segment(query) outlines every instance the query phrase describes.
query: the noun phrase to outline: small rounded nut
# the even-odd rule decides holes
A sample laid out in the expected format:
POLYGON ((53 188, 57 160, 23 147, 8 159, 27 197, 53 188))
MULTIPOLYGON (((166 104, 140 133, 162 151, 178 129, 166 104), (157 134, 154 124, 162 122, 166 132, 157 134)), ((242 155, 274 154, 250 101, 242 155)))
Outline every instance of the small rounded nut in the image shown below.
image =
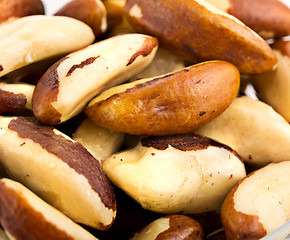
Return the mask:
POLYGON ((111 131, 107 129, 101 127, 92 122, 90 119, 85 119, 79 126, 73 134, 72 138, 76 141, 81 143, 100 163, 102 165, 103 161, 114 153, 116 153, 120 148, 124 140, 125 136, 124 134, 111 131))
POLYGON ((271 72, 259 75, 254 75, 250 78, 253 85, 257 93, 258 98, 262 101, 270 105, 279 113, 285 118, 287 122, 290 122, 290 93, 289 95, 290 87, 290 41, 284 40, 279 40, 272 46, 275 54, 278 60, 278 64, 276 69, 271 72))
POLYGON ((43 60, 48 58, 66 54, 84 47, 88 45, 94 41, 94 36, 90 27, 78 20, 72 18, 59 16, 52 16, 54 17, 36 15, 38 16, 29 16, 10 20, 0 25, 0 47, 1 51, 0 60, 0 77, 10 72, 35 62, 43 60))
POLYGON ((139 203, 145 209, 161 213, 170 214, 182 213, 189 214, 211 211, 218 209, 221 205, 226 196, 235 184, 241 179, 246 176, 244 165, 235 151, 224 145, 218 143, 208 138, 192 134, 161 137, 150 137, 142 139, 137 146, 132 149, 117 153, 106 159, 103 164, 103 168, 111 181, 139 203))
POLYGON ((44 15, 45 11, 44 6, 41 0, 1 0, 0 7, 0 23, 4 21, 14 17, 18 18, 27 16, 32 15, 44 15))
POLYGON ((235 187, 227 197, 222 206, 221 211, 221 216, 227 238, 228 239, 244 239, 259 239, 272 232, 290 219, 289 215, 290 211, 290 194, 289 190, 290 172, 290 161, 286 161, 278 163, 271 164, 252 173, 240 182, 235 187))
POLYGON ((287 161, 290 159, 290 151, 288 150, 290 145, 290 125, 276 112, 268 105, 260 101, 247 97, 242 97, 240 98, 236 98, 224 113, 203 127, 195 131, 195 133, 212 138, 233 148, 242 158, 247 163, 254 166, 260 167, 272 162, 287 161))
POLYGON ((94 240, 98 240, 96 238, 84 229, 75 223, 63 214, 45 202, 25 187, 19 183, 6 178, 0 179, 0 216, 1 224, 9 237, 9 239, 43 239, 44 235, 46 239, 73 240, 81 239, 94 240))
POLYGON ((147 226, 142 230, 134 235, 135 236, 129 240, 172 240, 176 239, 183 240, 203 240, 203 231, 199 223, 193 219, 187 216, 183 215, 169 215, 158 219, 154 221, 147 226))
POLYGON ((84 113, 97 124, 103 127, 119 132, 123 132, 135 135, 170 135, 191 132, 207 123, 223 112, 235 98, 238 90, 240 77, 237 68, 228 62, 220 61, 211 61, 192 66, 170 74, 149 79, 144 79, 130 83, 117 86, 104 92, 90 102, 84 113))
POLYGON ((39 121, 51 125, 58 124, 67 120, 81 112, 85 107, 89 101, 102 91, 125 81, 149 65, 156 53, 158 46, 158 42, 156 38, 141 34, 126 34, 124 35, 116 36, 91 45, 79 51, 70 54, 51 66, 44 76, 40 80, 36 86, 33 96, 32 102, 34 114, 39 121))
POLYGON ((97 40, 101 38, 105 33, 107 29, 107 16, 105 7, 102 1, 100 0, 71 0, 53 15, 58 16, 66 16, 74 18, 79 20, 85 23, 90 26, 93 30, 95 37, 97 40))
POLYGON ((32 115, 32 103, 31 105, 32 95, 34 90, 34 86, 33 85, 25 84, 14 84, 0 83, 0 115, 11 115, 15 116, 32 115))
POLYGON ((137 31, 157 37, 161 44, 169 50, 192 62, 199 62, 211 60, 224 60, 232 63, 238 67, 241 73, 246 74, 256 74, 271 71, 275 66, 277 62, 275 55, 267 43, 257 34, 234 17, 219 10, 212 5, 204 1, 198 0, 183 0, 179 1, 171 0, 127 0, 125 7, 125 14, 129 21, 137 31))
POLYGON ((39 124, 35 119, 27 117, 0 117, 0 162, 9 174, 9 176, 25 185, 42 198, 75 221, 96 228, 103 230, 107 230, 112 224, 116 215, 116 202, 113 189, 98 161, 80 144, 53 128, 39 124))
POLYGON ((290 35, 290 9, 284 4, 281 1, 273 0, 262 1, 258 0, 217 0, 205 0, 210 3, 219 9, 225 12, 234 16, 240 20, 264 38, 278 38, 290 35))

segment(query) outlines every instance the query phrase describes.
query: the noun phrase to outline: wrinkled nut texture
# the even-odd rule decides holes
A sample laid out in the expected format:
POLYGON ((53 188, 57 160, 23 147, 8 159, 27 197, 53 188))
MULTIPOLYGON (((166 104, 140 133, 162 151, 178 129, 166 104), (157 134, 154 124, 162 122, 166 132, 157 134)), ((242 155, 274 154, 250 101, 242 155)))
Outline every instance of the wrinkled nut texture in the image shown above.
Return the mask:
POLYGON ((107 16, 105 7, 102 1, 98 0, 72 0, 65 5, 59 10, 54 14, 57 16, 66 16, 74 18, 79 20, 85 23, 90 26, 93 30, 96 39, 100 39, 103 36, 107 29, 107 16))
POLYGON ((290 125, 276 112, 268 105, 260 101, 252 99, 249 97, 242 97, 234 100, 227 110, 218 117, 203 127, 195 131, 195 133, 212 138, 233 148, 242 158, 246 162, 252 165, 260 167, 272 162, 287 161, 290 159, 290 125))
POLYGON ((125 136, 123 133, 118 133, 101 127, 92 122, 90 119, 85 119, 73 134, 72 138, 76 141, 81 143, 100 163, 102 165, 103 161, 119 150, 123 143, 125 136))
POLYGON ((227 62, 221 61, 211 61, 191 66, 170 74, 149 79, 144 79, 112 88, 104 92, 90 102, 84 113, 97 124, 103 127, 119 132, 123 132, 135 135, 168 135, 191 132, 210 121, 223 112, 235 98, 239 87, 239 73, 235 66, 227 62))
POLYGON ((0 115, 12 115, 16 116, 27 115, 32 115, 32 106, 31 102, 32 96, 34 90, 34 86, 29 84, 14 84, 0 83, 0 115))
POLYGON ((219 10, 212 5, 202 0, 184 0, 180 1, 170 0, 127 0, 125 8, 125 13, 129 21, 137 31, 149 34, 158 38, 161 45, 192 62, 199 62, 218 59, 227 61, 232 63, 238 67, 241 73, 246 74, 256 74, 266 72, 272 70, 275 66, 277 61, 273 52, 267 43, 253 31, 234 17, 219 10))
POLYGON ((246 175, 244 166, 236 152, 226 146, 207 138, 192 134, 161 137, 150 137, 142 139, 135 148, 118 153, 105 160, 103 164, 103 168, 112 182, 123 190, 146 209, 157 212, 169 214, 173 214, 181 212, 186 214, 199 213, 218 209, 221 205, 226 196, 235 184, 246 175))
POLYGON ((290 219, 290 194, 289 190, 290 172, 290 161, 286 161, 278 163, 271 164, 254 172, 241 181, 231 192, 227 197, 221 209, 221 216, 227 238, 228 239, 259 239, 272 232, 290 219))
POLYGON ((0 60, 0 77, 12 71, 32 63, 48 58, 69 53, 84 47, 88 45, 94 41, 94 36, 90 27, 78 20, 67 17, 55 16, 51 17, 38 15, 36 16, 31 16, 10 20, 0 25, 0 47, 1 51, 0 60))
POLYGON ((279 1, 275 0, 259 1, 261 0, 212 0, 205 0, 209 3, 221 10, 236 17, 264 38, 277 38, 289 35, 290 33, 290 9, 286 5, 279 1))
POLYGON ((140 34, 127 34, 110 38, 92 45, 86 48, 68 55, 53 65, 40 80, 36 86, 33 96, 33 110, 34 114, 38 120, 44 123, 52 125, 61 123, 80 113, 89 101, 103 90, 121 83, 127 80, 150 64, 156 52, 158 45, 157 39, 152 37, 140 34))
POLYGON ((54 206, 75 221, 93 227, 103 230, 108 229, 111 225, 115 218, 116 212, 116 203, 113 189, 99 163, 80 143, 75 142, 65 135, 55 129, 40 124, 32 118, 17 117, 0 117, 0 161, 11 177, 24 184, 46 201, 54 206))
POLYGON ((63 214, 45 202, 20 183, 4 178, 0 180, 0 202, 1 210, 0 216, 1 224, 8 235, 10 239, 51 239, 68 240, 79 239, 98 240, 94 236, 68 218, 63 214))
POLYGON ((147 239, 156 240, 172 240, 176 239, 183 240, 203 240, 203 231, 199 223, 191 218, 187 216, 181 215, 169 215, 158 219, 154 221, 147 226, 139 232, 134 235, 135 236, 129 240, 149 240, 147 239))
POLYGON ((0 7, 0 23, 10 18, 17 17, 23 17, 31 15, 43 15, 45 12, 43 4, 41 0, 1 0, 0 7))
POLYGON ((255 75, 251 76, 251 81, 257 93, 258 98, 263 101, 270 105, 279 113, 286 119, 286 121, 290 122, 290 97, 289 93, 290 89, 290 41, 278 40, 273 46, 273 48, 278 60, 278 64, 276 70, 271 72, 259 75, 255 75))

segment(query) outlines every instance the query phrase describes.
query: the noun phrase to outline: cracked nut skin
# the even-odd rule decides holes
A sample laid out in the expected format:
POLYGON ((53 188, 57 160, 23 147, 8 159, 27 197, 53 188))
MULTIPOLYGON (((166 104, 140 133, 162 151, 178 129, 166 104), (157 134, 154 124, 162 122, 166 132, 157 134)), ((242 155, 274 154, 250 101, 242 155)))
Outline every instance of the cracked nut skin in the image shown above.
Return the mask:
POLYGON ((108 229, 114 221, 116 214, 116 202, 114 193, 112 187, 99 163, 81 144, 74 141, 65 135, 53 128, 39 124, 34 118, 24 117, 0 117, 0 162, 12 178, 20 182, 28 187, 39 196, 77 222, 102 230, 108 229))
POLYGON ((274 71, 264 74, 251 76, 251 81, 257 93, 258 98, 262 101, 270 105, 290 123, 290 97, 289 93, 290 87, 290 40, 277 40, 272 46, 273 50, 277 57, 278 61, 277 67, 274 71))
POLYGON ((286 36, 290 34, 290 9, 286 5, 279 1, 275 0, 210 0, 205 0, 209 3, 221 10, 236 17, 256 32, 262 37, 267 39, 270 38, 278 38, 286 36))
POLYGON ((274 231, 284 223, 290 220, 290 192, 288 191, 290 178, 290 161, 270 164, 252 173, 238 183, 227 197, 222 206, 221 211, 221 217, 224 227, 227 239, 233 239, 246 240, 259 239, 274 231))
POLYGON ((192 62, 199 62, 211 60, 224 60, 232 63, 237 66, 242 74, 257 74, 273 70, 277 62, 275 55, 267 43, 257 34, 234 17, 219 10, 212 5, 202 0, 184 0, 180 1, 170 0, 127 0, 125 7, 125 14, 131 24, 137 31, 157 37, 161 44, 169 50, 186 59, 192 62))
POLYGON ((9 239, 21 240, 30 239, 43 240, 48 239, 71 240, 77 239, 98 240, 84 229, 75 223, 63 214, 45 202, 20 183, 14 181, 3 177, 0 181, 0 221, 2 226, 9 237, 9 239))
POLYGON ((103 164, 103 168, 110 180, 140 204, 145 209, 156 212, 167 214, 174 214, 179 213, 190 214, 207 212, 219 209, 226 196, 237 182, 246 176, 245 168, 243 163, 235 151, 228 147, 212 140, 208 138, 193 134, 187 134, 183 135, 164 136, 143 138, 136 147, 115 154, 105 160, 103 164))
POLYGON ((0 47, 1 51, 0 60, 0 78, 8 73, 25 66, 48 58, 60 56, 85 47, 94 41, 94 35, 90 27, 78 20, 72 18, 60 16, 45 16, 38 15, 34 16, 29 16, 16 19, 12 19, 0 25, 0 47))
POLYGON ((107 29, 107 15, 105 7, 102 1, 98 0, 72 0, 65 5, 53 15, 58 16, 66 16, 74 18, 79 20, 85 23, 90 26, 93 30, 96 40, 97 40, 104 36, 105 33, 107 29))
POLYGON ((182 240, 203 240, 203 230, 199 223, 193 219, 187 216, 183 215, 167 215, 152 222, 139 232, 134 235, 130 240, 149 240, 147 239, 156 240, 173 240, 177 239, 182 240))
POLYGON ((158 42, 156 38, 141 34, 125 34, 107 39, 64 57, 48 69, 46 73, 40 80, 36 86, 33 96, 32 101, 34 115, 39 121, 49 125, 55 125, 63 122, 78 114, 84 109, 88 102, 103 90, 121 83, 127 80, 150 64, 158 48, 158 42))
POLYGON ((119 85, 104 92, 90 102, 85 111, 86 115, 99 125, 117 132, 123 132, 135 135, 168 135, 191 132, 215 118, 225 110, 235 98, 239 87, 240 77, 239 73, 236 67, 228 62, 220 61, 210 61, 189 67, 173 73, 149 79, 143 79, 127 84, 119 85))
POLYGON ((29 84, 16 84, 0 83, 0 115, 6 115, 21 116, 32 115, 32 106, 31 102, 32 96, 34 90, 34 86, 29 84))
POLYGON ((4 21, 14 17, 17 18, 23 17, 31 15, 44 15, 45 12, 43 4, 41 0, 1 0, 0 5, 0 23, 4 21))
POLYGON ((290 160, 290 151, 288 151, 290 144, 290 124, 280 115, 274 111, 272 107, 260 101, 247 97, 241 97, 235 99, 231 105, 219 116, 201 128, 195 131, 195 133, 209 137, 229 146, 239 153, 242 159, 250 165, 257 167, 261 167, 273 162, 286 161, 290 160), (282 148, 286 151, 281 151, 282 148))

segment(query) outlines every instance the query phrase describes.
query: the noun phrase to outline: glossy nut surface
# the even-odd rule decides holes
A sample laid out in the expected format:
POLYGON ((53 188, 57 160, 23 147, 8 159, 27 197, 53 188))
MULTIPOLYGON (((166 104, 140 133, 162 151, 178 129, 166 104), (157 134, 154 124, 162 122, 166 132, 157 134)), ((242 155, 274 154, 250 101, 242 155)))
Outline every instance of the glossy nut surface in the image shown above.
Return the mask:
POLYGON ((72 221, 63 214, 45 202, 20 183, 11 180, 3 177, 0 181, 0 200, 1 210, 0 216, 1 224, 9 236, 9 239, 21 240, 22 239, 49 239, 70 240, 77 239, 98 240, 84 229, 72 221))
POLYGON ((203 231, 199 223, 191 218, 184 215, 168 215, 154 221, 147 226, 135 235, 129 240, 145 240, 149 239, 154 240, 172 240, 176 239, 183 240, 203 240, 203 231))
POLYGON ((135 135, 168 135, 191 132, 210 121, 223 112, 235 98, 238 90, 240 77, 237 69, 232 64, 222 61, 211 61, 188 67, 173 73, 148 79, 144 79, 112 88, 104 92, 90 102, 84 113, 97 124, 114 131, 129 133, 135 135))
POLYGON ((105 160, 103 164, 103 168, 111 181, 139 203, 145 209, 161 213, 169 214, 182 213, 188 214, 205 212, 215 210, 219 208, 226 196, 235 184, 246 175, 244 166, 236 152, 226 146, 207 138, 192 134, 179 135, 156 137, 150 137, 142 139, 136 147, 113 155, 105 160))
POLYGON ((267 43, 259 36, 255 32, 248 28, 241 22, 232 16, 219 10, 212 5, 202 0, 184 0, 180 1, 170 0, 127 0, 125 8, 125 14, 129 21, 137 31, 149 34, 158 38, 161 45, 192 62, 199 62, 211 60, 224 60, 232 63, 238 67, 241 73, 246 74, 256 74, 270 71, 275 68, 277 61, 273 52, 267 43))
POLYGON ((203 135, 212 138, 233 148, 242 158, 247 163, 254 166, 260 167, 272 162, 288 161, 290 157, 290 152, 288 151, 290 144, 290 125, 276 112, 268 105, 260 101, 252 99, 249 97, 242 97, 234 100, 233 102, 224 113, 203 127, 194 132, 203 135))
POLYGON ((0 83, 0 115, 11 115, 15 116, 28 115, 32 115, 32 103, 31 105, 32 95, 34 90, 34 86, 33 85, 25 84, 14 84, 0 83))
POLYGON ((85 23, 90 26, 93 30, 96 39, 100 39, 105 33, 107 29, 107 15, 106 10, 102 1, 100 0, 72 0, 65 5, 53 15, 60 16, 66 16, 74 18, 79 20, 85 23))
POLYGON ((278 163, 271 164, 254 172, 241 181, 230 193, 223 204, 221 211, 221 216, 227 238, 228 239, 259 239, 274 231, 275 230, 284 223, 290 220, 289 214, 290 212, 290 192, 288 191, 290 178, 290 161, 286 161, 278 163))
POLYGON ((85 107, 89 101, 102 91, 125 81, 135 74, 143 69, 150 64, 154 56, 158 46, 158 42, 156 38, 141 34, 126 34, 104 40, 67 56, 60 60, 52 66, 40 80, 36 86, 32 101, 34 114, 39 121, 51 125, 58 124, 67 120, 81 112, 85 107))
POLYGON ((115 219, 116 213, 116 202, 113 189, 99 163, 81 144, 74 141, 67 136, 52 128, 39 124, 34 118, 16 117, 0 117, 0 161, 12 178, 24 184, 49 203, 64 213, 75 221, 98 229, 105 230, 109 228, 115 219))
POLYGON ((44 59, 61 55, 80 49, 90 44, 95 39, 91 29, 85 24, 77 20, 67 17, 53 16, 55 17, 43 16, 38 15, 36 16, 29 16, 17 19, 10 20, 0 25, 0 49, 1 53, 0 58, 0 77, 10 72, 27 65, 44 59))

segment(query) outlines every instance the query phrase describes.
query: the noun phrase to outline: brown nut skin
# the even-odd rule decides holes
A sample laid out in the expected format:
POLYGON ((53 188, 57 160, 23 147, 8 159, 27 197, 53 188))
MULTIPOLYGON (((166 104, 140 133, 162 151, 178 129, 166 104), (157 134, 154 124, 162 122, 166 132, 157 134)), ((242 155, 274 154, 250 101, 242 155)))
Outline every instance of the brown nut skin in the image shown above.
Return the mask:
POLYGON ((1 0, 0 3, 0 23, 12 17, 22 17, 32 15, 42 15, 45 13, 44 6, 41 0, 1 0))
POLYGON ((242 74, 257 74, 270 71, 274 68, 277 62, 275 55, 267 43, 253 31, 235 18, 219 10, 210 4, 199 0, 183 0, 179 1, 171 0, 128 0, 125 7, 125 14, 129 21, 136 30, 157 37, 162 45, 171 51, 191 62, 199 62, 218 59, 228 61, 236 65, 242 74))
POLYGON ((290 161, 270 164, 251 173, 237 184, 228 195, 221 208, 221 217, 227 239, 234 240, 257 240, 276 230, 276 229, 289 220, 289 204, 290 196, 289 191, 290 161))
MULTIPOLYGON (((66 216, 49 205, 21 184, 12 180, 3 177, 0 181, 0 200, 1 204, 0 219, 1 223, 7 234, 9 234, 9 239, 21 240, 28 239, 40 239, 45 240, 49 239, 68 240, 80 239, 97 240, 95 237, 75 223, 73 222, 66 216)), ((0 239, 3 240, 3 239, 0 233, 0 239)))
POLYGON ((85 114, 97 124, 103 127, 119 132, 123 132, 135 135, 170 135, 191 132, 205 124, 223 112, 235 98, 239 87, 239 73, 235 66, 227 62, 221 61, 211 61, 192 66, 164 76, 136 81, 125 85, 121 85, 106 91, 98 97, 92 100, 85 111, 85 114))
POLYGON ((74 18, 79 20, 85 23, 90 26, 93 30, 96 40, 100 39, 104 34, 106 32, 107 26, 107 16, 105 8, 101 0, 72 0, 65 5, 53 15, 60 16, 66 16, 74 18))
POLYGON ((256 32, 263 38, 279 38, 290 34, 290 9, 284 4, 281 1, 273 0, 219 0, 205 0, 212 4, 219 9, 228 13, 234 16, 240 20, 256 32))
POLYGON ((199 223, 193 219, 187 216, 183 215, 168 215, 154 221, 142 230, 134 235, 130 240, 145 240, 149 239, 156 240, 173 240, 177 239, 182 240, 203 240, 203 231, 199 223))

